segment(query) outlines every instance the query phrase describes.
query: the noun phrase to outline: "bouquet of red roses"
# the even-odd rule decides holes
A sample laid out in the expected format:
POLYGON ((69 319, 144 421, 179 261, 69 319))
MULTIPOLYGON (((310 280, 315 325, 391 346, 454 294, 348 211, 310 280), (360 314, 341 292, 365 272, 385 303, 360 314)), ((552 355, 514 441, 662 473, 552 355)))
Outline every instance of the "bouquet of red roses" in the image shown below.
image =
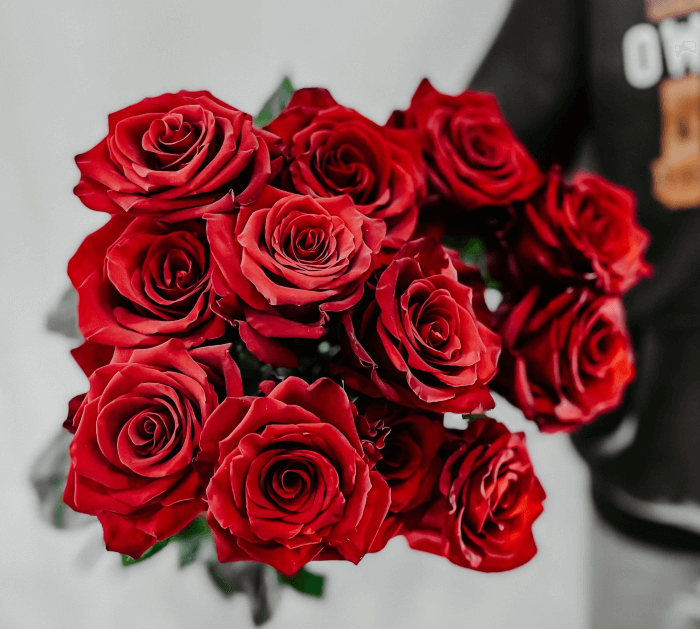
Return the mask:
POLYGON ((468 91, 456 96, 441 94, 423 80, 406 111, 396 111, 383 127, 337 103, 326 89, 292 90, 287 80, 257 119, 200 90, 146 99, 109 116, 108 137, 76 159, 82 177, 74 192, 87 207, 112 215, 104 227, 87 237, 69 263, 68 273, 78 295, 78 323, 85 342, 71 353, 89 379, 89 391, 71 400, 65 428, 73 434, 64 500, 72 509, 99 518, 107 548, 136 559, 148 556, 169 542, 211 533, 219 562, 260 561, 292 579, 311 560, 343 559, 355 563, 401 534, 412 548, 442 555, 458 565, 481 571, 509 570, 526 562, 537 552, 531 530, 546 495, 534 473, 523 436, 484 414, 495 407, 490 388, 504 395, 545 431, 570 430, 617 406, 635 371, 621 295, 651 271, 642 258, 649 238, 636 222, 633 194, 592 174, 578 174, 569 182, 556 167, 544 173, 511 131, 492 94, 468 91), (463 415, 464 430, 445 427, 445 413, 463 415))

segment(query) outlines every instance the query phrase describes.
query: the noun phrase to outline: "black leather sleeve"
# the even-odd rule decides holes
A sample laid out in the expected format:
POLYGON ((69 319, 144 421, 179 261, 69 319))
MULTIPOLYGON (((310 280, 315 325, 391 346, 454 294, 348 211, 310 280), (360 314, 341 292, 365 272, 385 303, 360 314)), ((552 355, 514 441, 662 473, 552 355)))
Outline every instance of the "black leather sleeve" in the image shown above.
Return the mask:
POLYGON ((504 113, 518 135, 544 167, 554 162, 569 165, 589 121, 585 89, 585 12, 579 0, 514 0, 506 21, 470 84, 473 89, 492 91, 497 95, 504 113))

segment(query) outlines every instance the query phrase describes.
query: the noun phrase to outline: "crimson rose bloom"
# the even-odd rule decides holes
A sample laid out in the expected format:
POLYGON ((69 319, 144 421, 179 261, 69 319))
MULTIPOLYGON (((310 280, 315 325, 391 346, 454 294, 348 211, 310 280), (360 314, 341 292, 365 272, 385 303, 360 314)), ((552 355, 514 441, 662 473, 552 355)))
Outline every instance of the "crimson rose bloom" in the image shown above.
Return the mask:
POLYGON ((625 293, 640 280, 651 275, 652 267, 642 259, 650 240, 649 235, 636 221, 635 197, 632 192, 591 173, 577 173, 571 185, 563 181, 560 168, 555 167, 549 174, 546 188, 537 196, 525 202, 506 232, 506 241, 510 241, 515 264, 529 278, 554 279, 562 284, 585 283, 609 294, 625 293))
POLYGON ((254 127, 251 116, 228 105, 205 91, 181 92, 146 99, 110 115, 108 136, 92 149, 76 157, 81 179, 74 192, 88 208, 113 214, 148 215, 168 220, 178 220, 200 216, 207 212, 231 210, 234 204, 244 205, 255 200, 269 180, 281 167, 279 138, 268 132, 254 127))
POLYGON ((69 263, 68 274, 79 295, 78 315, 80 331, 86 339, 96 343, 121 347, 152 346, 174 337, 184 341, 187 346, 199 345, 205 340, 218 338, 224 333, 225 323, 208 308, 212 300, 210 258, 204 221, 198 220, 188 221, 175 225, 162 223, 146 218, 131 219, 113 216, 104 227, 87 237, 69 263))
POLYGON ((428 500, 441 470, 442 462, 438 456, 439 448, 449 435, 443 424, 441 415, 428 413, 415 414, 406 408, 361 397, 358 402, 361 413, 356 421, 366 454, 392 490, 390 509, 369 551, 377 552, 383 549, 391 538, 399 535, 408 512, 428 500))
POLYGON ((361 299, 364 282, 376 265, 376 257, 386 230, 383 221, 368 218, 358 211, 348 196, 323 199, 291 194, 268 187, 258 201, 241 209, 237 215, 219 214, 207 217, 207 230, 216 267, 213 286, 220 297, 216 305, 217 311, 228 320, 237 322, 242 337, 251 352, 262 361, 278 366, 295 366, 298 358, 272 338, 318 338, 324 334, 329 313, 345 311, 361 299))
POLYGON ((351 387, 373 397, 384 397, 392 402, 437 412, 473 413, 493 408, 494 403, 486 385, 495 374, 500 348, 500 337, 479 320, 473 305, 474 289, 458 282, 458 274, 447 251, 437 241, 421 239, 407 243, 378 279, 375 292, 342 317, 346 343, 345 352, 346 364, 333 366, 351 387))
POLYGON ((534 472, 526 447, 524 433, 511 434, 505 426, 487 416, 473 420, 463 436, 455 437, 452 446, 453 450, 446 460, 440 476, 437 494, 433 503, 417 520, 402 531, 412 548, 443 556, 457 565, 484 572, 504 571, 516 568, 530 560, 537 552, 531 529, 533 523, 543 510, 542 503, 546 495, 534 472))
POLYGON ((377 462, 376 469, 387 482, 391 490, 391 512, 395 513, 407 511, 428 500, 441 470, 442 463, 437 455, 440 448, 449 435, 448 431, 443 425, 441 415, 414 414, 409 411, 396 409, 394 414, 385 420, 389 431, 384 438, 381 459, 377 462))
POLYGON ((394 112, 386 125, 397 128, 416 128, 421 135, 430 189, 440 198, 455 202, 467 209, 491 205, 506 205, 513 201, 527 199, 543 182, 543 176, 537 164, 515 136, 501 112, 494 94, 468 90, 456 96, 444 95, 435 89, 425 78, 416 90, 408 110, 394 112))
POLYGON ((626 327, 624 305, 618 297, 598 296, 584 288, 570 288, 549 301, 540 297, 540 289, 535 287, 512 310, 501 326, 504 349, 498 381, 505 395, 545 432, 570 431, 619 406, 625 388, 635 377, 633 350, 626 327))
POLYGON ((140 556, 157 541, 166 539, 187 526, 205 508, 204 491, 192 464, 198 449, 202 427, 223 397, 242 395, 240 374, 225 345, 187 350, 180 341, 173 340, 153 348, 138 350, 117 350, 112 363, 96 370, 90 378, 90 389, 67 426, 75 435, 70 447, 71 463, 64 500, 73 510, 98 516, 102 525, 107 548, 136 557, 140 556))
POLYGON ((355 424, 356 411, 342 388, 329 379, 320 379, 312 385, 291 376, 264 397, 228 398, 209 419, 202 434, 200 455, 196 461, 204 478, 211 478, 207 488, 209 506, 208 521, 213 533, 219 561, 253 560, 269 564, 284 574, 293 575, 310 560, 345 559, 356 563, 368 552, 389 508, 390 490, 378 472, 370 470, 355 424))
POLYGON ((326 89, 306 88, 295 92, 285 110, 265 128, 285 139, 290 164, 283 174, 290 180, 283 185, 291 190, 317 197, 327 197, 349 195, 362 213, 373 218, 383 219, 388 224, 384 247, 395 251, 411 237, 416 224, 419 205, 424 195, 425 180, 419 142, 416 135, 409 132, 381 127, 354 110, 338 105, 326 89))

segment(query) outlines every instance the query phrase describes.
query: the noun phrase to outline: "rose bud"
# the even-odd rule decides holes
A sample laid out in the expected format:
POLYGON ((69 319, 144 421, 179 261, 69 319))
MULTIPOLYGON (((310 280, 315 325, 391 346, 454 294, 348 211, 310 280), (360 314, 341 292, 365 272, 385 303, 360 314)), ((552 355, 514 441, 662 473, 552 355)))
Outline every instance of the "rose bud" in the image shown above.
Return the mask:
POLYGON ((529 561, 537 552, 531 529, 533 523, 543 510, 542 503, 546 495, 534 472, 526 447, 524 433, 510 433, 505 426, 487 416, 473 420, 464 434, 453 438, 440 477, 434 501, 411 522, 404 525, 403 534, 412 548, 443 556, 457 565, 484 572, 503 571, 513 569, 529 561))
POLYGON ((494 403, 486 385, 495 376, 500 347, 500 338, 480 320, 474 306, 474 288, 460 283, 450 254, 437 241, 423 239, 409 242, 397 254, 394 260, 380 275, 374 291, 367 287, 367 297, 352 310, 342 315, 344 342, 343 363, 333 365, 334 371, 342 376, 349 386, 372 397, 385 398, 391 402, 435 412, 473 413, 493 408, 494 403))
POLYGON ((498 379, 499 390, 545 432, 571 431, 618 406, 626 388, 635 377, 633 350, 626 326, 624 306, 618 297, 598 296, 584 288, 571 288, 551 299, 542 296, 539 288, 535 287, 514 307, 500 327, 504 348, 498 379))
POLYGON ((248 348, 259 360, 281 367, 295 367, 298 361, 297 357, 274 338, 318 339, 326 332, 325 325, 331 313, 342 312, 353 306, 362 296, 364 282, 374 269, 385 230, 383 221, 366 217, 358 211, 349 196, 316 199, 268 188, 258 201, 241 209, 237 215, 219 214, 207 217, 207 230, 215 264, 214 287, 219 298, 215 307, 221 316, 238 325, 241 336, 248 348))
POLYGON ((224 333, 225 325, 209 308, 212 299, 210 257, 204 222, 199 219, 171 225, 144 218, 130 220, 123 217, 112 217, 104 227, 87 237, 69 263, 68 274, 79 295, 78 312, 79 328, 85 339, 96 343, 121 347, 139 347, 156 345, 172 338, 179 338, 188 346, 198 345, 209 339, 216 339, 224 333))
POLYGON ((615 185, 594 174, 578 173, 570 185, 563 181, 560 168, 556 167, 549 173, 546 189, 520 206, 512 208, 515 217, 505 231, 505 240, 511 250, 515 265, 530 285, 538 280, 543 283, 554 282, 564 285, 585 284, 609 294, 625 293, 642 278, 651 277, 652 267, 642 258, 650 240, 648 233, 637 224, 634 194, 625 188, 615 185))
POLYGON ((338 105, 327 90, 307 87, 294 93, 287 107, 266 129, 283 138, 287 144, 288 167, 282 174, 282 186, 292 191, 317 197, 350 196, 358 210, 367 216, 385 221, 387 228, 383 248, 395 251, 409 239, 415 227, 418 215, 418 208, 425 194, 425 179, 419 141, 414 133, 381 127, 352 109, 338 105))
POLYGON ((279 138, 268 132, 254 127, 251 116, 228 105, 205 91, 181 92, 146 99, 110 115, 108 136, 92 149, 75 157, 82 179, 73 191, 89 209, 116 214, 157 216, 161 220, 181 220, 201 216, 206 212, 229 211, 236 205, 244 205, 255 200, 269 180, 281 167, 279 138))
POLYGON ((63 500, 72 510, 97 516, 103 526, 106 548, 138 558, 158 540, 164 540, 183 529, 206 508, 204 489, 192 464, 198 451, 202 428, 223 397, 242 395, 240 375, 226 345, 197 348, 188 351, 180 341, 173 340, 153 348, 136 350, 117 350, 111 364, 96 370, 90 378, 90 389, 69 421, 68 430, 76 432, 70 447, 71 465, 63 500))
POLYGON ((416 90, 408 110, 394 112, 387 123, 390 127, 417 130, 421 137, 426 165, 430 197, 455 202, 467 210, 490 205, 506 205, 516 200, 526 199, 542 185, 544 178, 537 164, 514 135, 503 115, 493 94, 468 90, 456 96, 441 94, 425 78, 416 90))
POLYGON ((356 410, 341 387, 325 377, 310 385, 295 376, 279 384, 265 397, 229 397, 209 419, 202 434, 201 450, 196 463, 204 480, 208 480, 207 495, 209 506, 208 521, 213 533, 219 561, 258 561, 267 563, 286 575, 293 575, 311 560, 344 559, 357 563, 368 552, 387 513, 390 501, 389 487, 378 472, 370 469, 355 423, 356 410))

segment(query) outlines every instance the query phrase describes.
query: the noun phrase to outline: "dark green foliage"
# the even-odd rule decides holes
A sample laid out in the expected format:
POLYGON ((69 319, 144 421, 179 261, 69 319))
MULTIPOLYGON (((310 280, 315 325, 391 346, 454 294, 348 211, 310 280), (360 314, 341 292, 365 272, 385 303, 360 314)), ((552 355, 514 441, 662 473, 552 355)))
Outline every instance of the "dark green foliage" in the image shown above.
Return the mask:
POLYGON ((290 577, 278 573, 278 578, 281 583, 290 586, 296 590, 306 595, 317 597, 322 597, 324 588, 324 577, 320 575, 315 575, 302 567, 294 576, 290 577))
POLYGON ((267 101, 258 115, 254 120, 254 124, 260 128, 268 124, 277 117, 288 103, 294 91, 294 89, 289 78, 285 76, 277 89, 267 101))

